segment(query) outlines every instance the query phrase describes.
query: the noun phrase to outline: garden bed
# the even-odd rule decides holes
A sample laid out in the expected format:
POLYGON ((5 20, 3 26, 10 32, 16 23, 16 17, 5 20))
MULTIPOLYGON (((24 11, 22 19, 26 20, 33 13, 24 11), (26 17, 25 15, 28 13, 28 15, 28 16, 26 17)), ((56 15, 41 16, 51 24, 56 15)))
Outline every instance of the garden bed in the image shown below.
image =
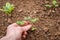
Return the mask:
MULTIPOLYGON (((33 18, 36 17, 40 18, 39 19, 39 21, 38 21, 32 25, 37 28, 36 30, 32 32, 30 31, 28 31, 28 35, 29 34, 27 38, 25 39, 28 40, 60 40, 60 6, 59 7, 54 8, 50 8, 48 9, 44 6, 46 3, 50 3, 51 5, 51 0, 0 0, 0 8, 2 8, 3 4, 4 6, 6 2, 9 2, 15 5, 15 9, 14 10, 11 14, 8 15, 7 16, 4 12, 0 11, 0 38, 4 36, 6 33, 6 29, 8 26, 9 25, 17 21, 18 20, 23 20, 23 18, 29 16, 33 18)), ((60 5, 60 3, 59 4, 60 0, 57 0, 58 4, 60 5)))

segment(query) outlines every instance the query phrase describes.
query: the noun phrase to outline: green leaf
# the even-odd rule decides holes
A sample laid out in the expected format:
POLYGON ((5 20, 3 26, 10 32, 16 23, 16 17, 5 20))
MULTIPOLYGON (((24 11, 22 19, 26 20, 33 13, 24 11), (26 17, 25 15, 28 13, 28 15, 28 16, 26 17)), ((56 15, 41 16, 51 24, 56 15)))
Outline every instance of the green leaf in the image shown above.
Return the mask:
POLYGON ((57 2, 57 0, 53 0, 52 2, 53 6, 58 7, 59 6, 57 2))
POLYGON ((33 27, 32 26, 31 31, 34 31, 38 28, 33 27))
POLYGON ((53 7, 51 6, 53 5, 46 4, 45 6, 49 8, 53 7))
POLYGON ((16 23, 20 25, 24 25, 25 24, 24 21, 17 21, 16 23))
POLYGON ((52 1, 53 5, 56 5, 57 3, 57 1, 52 1))
POLYGON ((6 8, 9 9, 11 5, 8 1, 6 4, 6 8))
POLYGON ((30 20, 33 24, 34 23, 39 20, 38 18, 34 18, 30 20))
POLYGON ((31 20, 33 18, 29 17, 24 17, 24 20, 31 20))

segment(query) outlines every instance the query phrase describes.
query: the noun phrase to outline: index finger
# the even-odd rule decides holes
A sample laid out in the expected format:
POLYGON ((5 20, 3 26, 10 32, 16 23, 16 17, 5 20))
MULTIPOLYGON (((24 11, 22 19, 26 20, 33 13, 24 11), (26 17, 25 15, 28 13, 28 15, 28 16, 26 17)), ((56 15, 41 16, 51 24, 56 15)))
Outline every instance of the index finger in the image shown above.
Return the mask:
POLYGON ((33 26, 30 24, 28 25, 27 25, 23 27, 22 28, 23 31, 27 31, 33 26))

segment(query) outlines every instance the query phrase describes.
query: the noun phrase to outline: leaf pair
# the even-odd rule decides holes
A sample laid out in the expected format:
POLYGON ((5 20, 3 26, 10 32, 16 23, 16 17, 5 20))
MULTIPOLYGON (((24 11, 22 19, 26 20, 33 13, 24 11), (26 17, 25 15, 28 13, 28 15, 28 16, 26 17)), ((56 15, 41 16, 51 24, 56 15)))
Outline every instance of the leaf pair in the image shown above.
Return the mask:
POLYGON ((56 0, 52 0, 52 5, 48 4, 44 5, 47 7, 50 8, 53 6, 54 7, 58 7, 59 6, 56 0))
POLYGON ((29 22, 34 23, 39 20, 37 19, 39 18, 34 18, 28 17, 24 17, 24 20, 31 21, 29 22))

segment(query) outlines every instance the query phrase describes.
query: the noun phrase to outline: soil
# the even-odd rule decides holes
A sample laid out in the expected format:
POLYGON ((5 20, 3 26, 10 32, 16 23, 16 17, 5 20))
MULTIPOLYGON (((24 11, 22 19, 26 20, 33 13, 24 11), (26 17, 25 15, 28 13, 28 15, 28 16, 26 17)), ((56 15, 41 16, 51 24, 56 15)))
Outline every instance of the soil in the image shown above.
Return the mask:
MULTIPOLYGON (((0 11, 0 38, 6 35, 6 30, 8 26, 9 25, 17 21, 18 20, 23 20, 23 18, 29 16, 34 18, 37 17, 39 18, 39 21, 32 25, 37 28, 34 32, 30 31, 28 31, 28 35, 29 34, 26 39, 27 40, 60 40, 60 6, 58 7, 54 8, 53 6, 53 8, 49 8, 47 9, 44 5, 48 3, 51 4, 53 4, 51 2, 53 1, 51 0, 0 0, 0 8, 2 8, 3 4, 4 6, 6 2, 9 2, 15 5, 15 9, 11 14, 7 15, 5 13, 0 11)), ((60 0, 57 0, 58 4, 60 5, 60 0)))

